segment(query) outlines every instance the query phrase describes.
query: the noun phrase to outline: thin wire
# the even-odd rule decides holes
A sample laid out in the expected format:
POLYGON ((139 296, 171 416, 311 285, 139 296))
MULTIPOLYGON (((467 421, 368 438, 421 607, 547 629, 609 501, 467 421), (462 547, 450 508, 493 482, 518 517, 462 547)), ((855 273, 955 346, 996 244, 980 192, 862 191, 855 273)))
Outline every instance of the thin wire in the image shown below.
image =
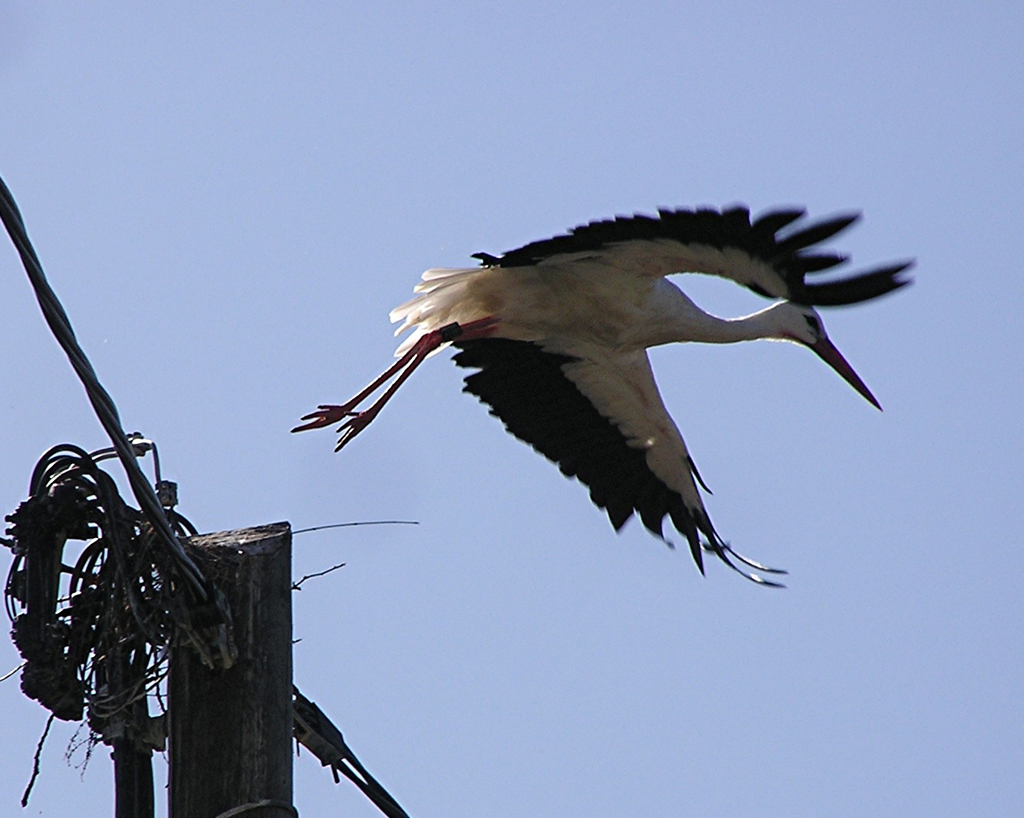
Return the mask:
POLYGON ((387 525, 419 525, 419 521, 397 520, 383 520, 381 521, 362 521, 331 524, 309 527, 292 531, 293 536, 298 534, 331 529, 347 527, 387 525))
POLYGON ((27 665, 27 661, 23 661, 10 671, 2 676, 0 676, 0 684, 13 676, 19 671, 27 665))

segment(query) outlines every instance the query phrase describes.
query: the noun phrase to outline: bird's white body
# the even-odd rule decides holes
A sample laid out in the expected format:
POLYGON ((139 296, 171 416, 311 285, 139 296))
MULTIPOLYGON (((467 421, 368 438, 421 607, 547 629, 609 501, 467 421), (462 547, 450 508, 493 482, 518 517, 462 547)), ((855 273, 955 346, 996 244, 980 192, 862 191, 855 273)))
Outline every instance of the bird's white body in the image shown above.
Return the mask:
POLYGON ((391 322, 403 321, 396 334, 415 328, 396 350, 396 358, 406 353, 423 334, 451 323, 466 324, 492 316, 500 318, 495 337, 540 343, 553 352, 575 354, 584 344, 621 352, 633 352, 672 342, 726 343, 765 337, 785 338, 785 332, 805 334, 806 324, 791 314, 808 310, 784 301, 741 319, 722 319, 704 312, 673 283, 660 276, 636 275, 613 266, 596 276, 593 264, 581 261, 522 268, 438 268, 425 271, 414 298, 390 311, 391 322))

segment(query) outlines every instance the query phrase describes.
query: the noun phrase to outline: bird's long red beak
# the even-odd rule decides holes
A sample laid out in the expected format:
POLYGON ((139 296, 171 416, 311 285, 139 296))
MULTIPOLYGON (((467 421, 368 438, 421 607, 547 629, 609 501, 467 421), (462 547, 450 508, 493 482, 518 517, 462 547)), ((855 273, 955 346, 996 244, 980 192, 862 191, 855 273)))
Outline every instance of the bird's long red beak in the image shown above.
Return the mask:
POLYGON ((881 411, 882 407, 865 384, 835 346, 826 338, 822 338, 809 347, 844 379, 862 396, 875 407, 881 411))

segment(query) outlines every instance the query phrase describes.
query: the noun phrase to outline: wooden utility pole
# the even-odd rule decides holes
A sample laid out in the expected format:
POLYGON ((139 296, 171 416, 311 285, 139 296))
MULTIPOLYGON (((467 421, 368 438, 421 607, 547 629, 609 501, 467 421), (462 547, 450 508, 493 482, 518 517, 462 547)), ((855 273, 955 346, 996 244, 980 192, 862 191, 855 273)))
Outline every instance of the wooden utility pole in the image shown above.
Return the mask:
POLYGON ((169 818, 211 818, 245 806, 245 818, 294 818, 292 772, 293 711, 292 704, 291 530, 286 522, 261 527, 194 537, 185 546, 227 597, 234 621, 234 641, 239 655, 235 664, 225 671, 211 671, 189 645, 177 645, 172 652, 168 690, 169 744, 169 818))

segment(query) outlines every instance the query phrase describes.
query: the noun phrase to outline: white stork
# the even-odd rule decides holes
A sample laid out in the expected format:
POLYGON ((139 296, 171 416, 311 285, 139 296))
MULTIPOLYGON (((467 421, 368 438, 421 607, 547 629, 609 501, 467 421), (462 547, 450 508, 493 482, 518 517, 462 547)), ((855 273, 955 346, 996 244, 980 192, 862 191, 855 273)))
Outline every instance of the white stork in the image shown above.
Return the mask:
POLYGON ((703 574, 702 549, 714 552, 722 561, 758 583, 778 584, 738 568, 731 557, 758 571, 783 574, 739 555, 715 532, 697 487, 706 488, 679 432, 661 399, 645 349, 670 342, 728 343, 758 339, 786 340, 809 347, 876 408, 881 405, 828 338, 815 306, 847 305, 875 298, 909 283, 902 275, 913 262, 893 263, 846 277, 811 283, 804 278, 840 266, 847 258, 818 246, 856 221, 856 213, 800 225, 804 210, 776 209, 752 222, 746 207, 723 210, 660 210, 657 216, 637 215, 593 222, 496 256, 479 252, 480 267, 427 270, 414 298, 390 312, 392 322, 403 321, 396 333, 416 328, 396 351, 397 362, 350 401, 341 405, 320 405, 293 432, 341 423, 339 450, 371 422, 401 384, 426 357, 449 343, 458 348, 455 364, 480 371, 466 377, 464 390, 477 395, 512 433, 589 487, 592 501, 606 512, 617 531, 635 511, 648 529, 665 541, 662 529, 665 515, 687 539, 694 559, 703 574), (725 277, 777 302, 752 315, 728 320, 705 313, 665 277, 686 271, 725 277), (358 412, 356 407, 396 375, 395 381, 367 410, 358 412))

